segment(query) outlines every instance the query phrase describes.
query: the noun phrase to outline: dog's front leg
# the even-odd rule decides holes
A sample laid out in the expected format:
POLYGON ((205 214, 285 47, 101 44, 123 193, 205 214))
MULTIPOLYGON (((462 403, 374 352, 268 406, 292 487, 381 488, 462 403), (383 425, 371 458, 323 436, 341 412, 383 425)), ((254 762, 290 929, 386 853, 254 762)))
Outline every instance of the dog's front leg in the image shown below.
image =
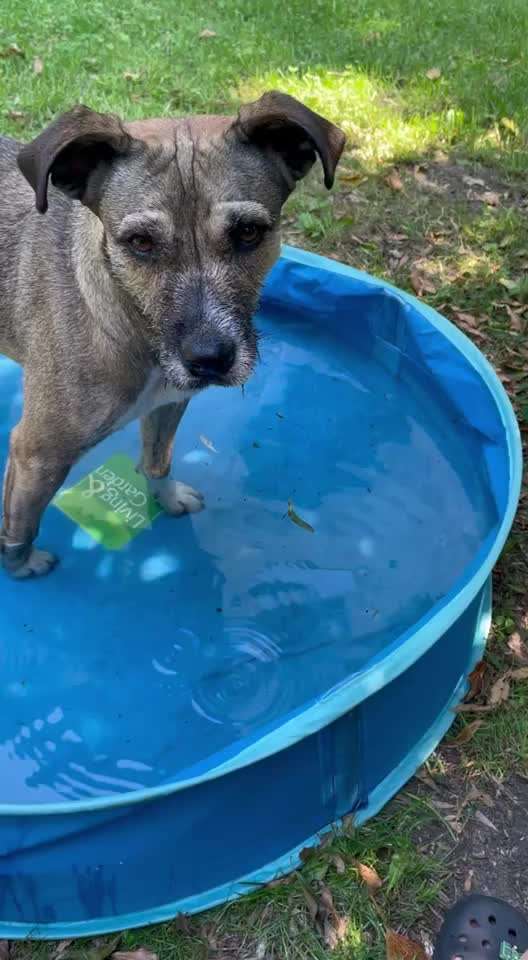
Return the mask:
POLYGON ((3 524, 0 536, 0 552, 2 564, 6 571, 16 579, 46 575, 54 566, 57 560, 52 554, 35 548, 33 544, 38 532, 42 514, 65 479, 75 458, 66 458, 63 452, 26 436, 22 423, 11 433, 9 458, 4 479, 3 512, 3 524))
POLYGON ((155 410, 141 421, 143 448, 139 469, 148 478, 150 490, 165 511, 172 516, 179 516, 200 511, 204 506, 203 496, 191 487, 170 477, 174 436, 187 405, 187 401, 181 403, 166 405, 155 410))

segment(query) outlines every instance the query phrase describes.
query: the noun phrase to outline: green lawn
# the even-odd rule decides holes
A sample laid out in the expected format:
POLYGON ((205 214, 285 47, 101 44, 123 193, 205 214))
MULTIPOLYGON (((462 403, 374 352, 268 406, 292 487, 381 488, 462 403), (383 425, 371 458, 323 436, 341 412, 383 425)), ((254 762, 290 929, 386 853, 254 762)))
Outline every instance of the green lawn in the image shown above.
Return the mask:
MULTIPOLYGON (((129 117, 225 111, 273 86, 288 91, 343 126, 350 139, 335 192, 327 196, 315 175, 299 190, 286 211, 286 238, 385 277, 398 285, 419 290, 474 338, 498 368, 518 412, 524 437, 528 422, 528 345, 526 337, 528 242, 528 187, 522 177, 528 167, 528 5, 525 0, 293 0, 220 0, 178 4, 164 0, 114 2, 67 0, 10 0, 3 4, 0 26, 0 110, 2 131, 27 139, 57 113, 79 101, 129 117)), ((241 903, 198 919, 122 936, 121 950, 145 944, 164 960, 200 960, 205 957, 269 960, 325 960, 333 947, 320 918, 312 919, 313 901, 330 888, 338 915, 349 921, 333 954, 339 960, 382 960, 386 928, 420 931, 434 927, 452 871, 442 850, 457 850, 458 832, 442 806, 421 791, 419 801, 405 794, 395 806, 357 834, 338 836, 288 883, 255 893, 241 903), (357 861, 375 867, 385 884, 371 897, 358 873, 357 861), (431 856, 428 838, 446 836, 431 856)), ((509 701, 493 713, 476 715, 484 721, 467 745, 441 750, 431 766, 431 773, 461 783, 495 784, 515 772, 528 775, 528 684, 515 683, 509 701)), ((482 705, 494 680, 512 665, 511 635, 528 630, 525 499, 496 576, 495 622, 482 705)), ((33 960, 51 956, 49 946, 20 945, 14 955, 33 960)), ((96 957, 92 943, 71 948, 65 956, 96 957)), ((458 721, 459 727, 476 719, 470 715, 458 721)))

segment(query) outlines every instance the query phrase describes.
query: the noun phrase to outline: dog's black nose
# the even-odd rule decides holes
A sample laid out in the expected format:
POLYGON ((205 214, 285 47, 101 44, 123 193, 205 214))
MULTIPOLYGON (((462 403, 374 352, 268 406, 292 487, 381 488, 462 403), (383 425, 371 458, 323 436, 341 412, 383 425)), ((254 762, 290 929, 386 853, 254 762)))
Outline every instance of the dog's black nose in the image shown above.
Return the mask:
POLYGON ((182 360, 187 369, 192 376, 203 380, 220 378, 230 371, 234 363, 236 355, 236 347, 233 341, 225 337, 208 336, 197 340, 189 339, 184 341, 181 347, 182 360))

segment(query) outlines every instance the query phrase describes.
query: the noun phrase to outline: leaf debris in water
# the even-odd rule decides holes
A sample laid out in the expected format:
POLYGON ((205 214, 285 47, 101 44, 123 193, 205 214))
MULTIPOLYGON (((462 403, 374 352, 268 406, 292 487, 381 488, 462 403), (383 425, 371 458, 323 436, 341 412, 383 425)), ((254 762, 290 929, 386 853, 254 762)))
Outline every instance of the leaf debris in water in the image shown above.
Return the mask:
POLYGON ((213 443, 209 438, 204 435, 200 435, 199 438, 201 442, 206 448, 215 453, 219 453, 218 452, 213 443))
POLYGON ((291 521, 306 531, 311 533, 315 532, 314 528, 306 521, 299 516, 296 512, 294 508, 291 500, 288 500, 288 516, 291 521))

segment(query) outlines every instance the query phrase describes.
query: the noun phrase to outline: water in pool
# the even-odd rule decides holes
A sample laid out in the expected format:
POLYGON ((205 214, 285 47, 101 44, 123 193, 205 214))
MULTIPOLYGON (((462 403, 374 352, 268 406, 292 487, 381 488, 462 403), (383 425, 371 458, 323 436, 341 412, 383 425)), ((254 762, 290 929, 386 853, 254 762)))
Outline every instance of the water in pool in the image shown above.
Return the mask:
MULTIPOLYGON (((262 362, 245 391, 210 390, 192 402, 177 436, 175 475, 203 491, 208 505, 205 513, 177 521, 162 517, 121 551, 105 551, 53 506, 45 516, 39 542, 61 555, 61 565, 47 581, 2 584, 0 759, 1 802, 42 802, 94 797, 146 787, 213 765, 244 742, 362 669, 445 595, 470 562, 497 519, 483 481, 483 464, 473 436, 419 382, 394 378, 368 355, 304 322, 261 316, 262 362), (288 515, 288 501, 314 532, 295 524, 288 515)), ((19 371, 0 359, 0 442, 5 460, 8 431, 21 412, 19 371)), ((76 481, 117 451, 137 457, 139 429, 133 424, 98 447, 77 466, 71 478, 76 481)))

